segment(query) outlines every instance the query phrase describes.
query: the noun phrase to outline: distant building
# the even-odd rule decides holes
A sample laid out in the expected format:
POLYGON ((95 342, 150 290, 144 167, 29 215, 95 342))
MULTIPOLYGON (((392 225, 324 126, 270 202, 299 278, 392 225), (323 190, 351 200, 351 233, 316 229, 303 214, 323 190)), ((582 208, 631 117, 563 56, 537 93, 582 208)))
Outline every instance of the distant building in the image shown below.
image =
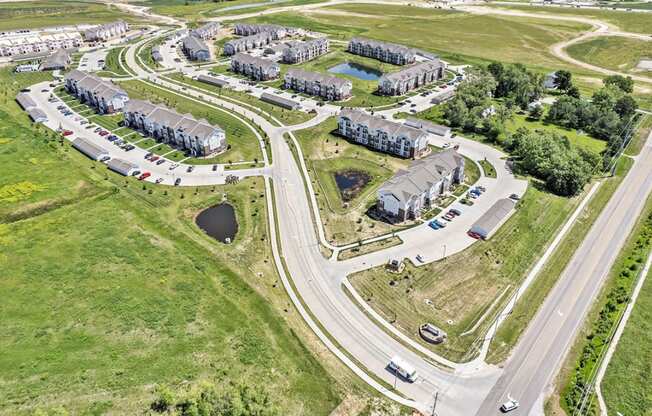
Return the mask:
POLYGON ((223 50, 224 55, 230 56, 240 52, 244 52, 253 49, 262 47, 268 45, 274 40, 273 36, 269 31, 227 41, 224 45, 223 50))
POLYGON ((44 71, 55 70, 63 70, 68 68, 71 62, 71 58, 70 51, 63 49, 59 49, 43 60, 40 66, 40 70, 44 71))
POLYGON ((203 40, 207 40, 212 38, 219 32, 221 25, 217 22, 210 22, 196 29, 190 31, 190 35, 199 38, 203 40))
POLYGON ((125 22, 121 20, 115 22, 104 24, 98 26, 84 31, 83 36, 85 41, 90 42, 102 42, 122 36, 129 30, 129 25, 125 22))
POLYGON ((352 85, 351 81, 340 78, 319 73, 306 71, 296 68, 290 68, 286 73, 284 77, 284 88, 286 88, 311 95, 321 97, 327 100, 338 101, 347 98, 351 95, 352 85))
POLYGON ((197 76, 197 80, 208 84, 220 87, 228 87, 230 83, 226 80, 214 77, 215 76, 204 75, 202 74, 197 76))
POLYGON ((220 127, 211 125, 205 120, 197 120, 189 114, 182 115, 171 109, 142 100, 130 100, 124 108, 124 120, 126 125, 131 128, 142 131, 159 141, 184 150, 194 156, 210 156, 225 151, 227 147, 225 132, 220 127))
POLYGON ((188 36, 182 39, 182 49, 185 54, 190 60, 195 61, 206 61, 210 60, 210 52, 209 48, 204 41, 196 37, 192 36, 188 36))
POLYGON ((431 154, 419 160, 412 162, 407 170, 400 170, 380 187, 377 192, 378 199, 377 204, 378 211, 395 221, 403 221, 420 217, 423 211, 431 208, 437 198, 449 191, 452 185, 463 182, 465 163, 464 158, 453 149, 431 154))
POLYGON ((347 50, 351 53, 380 60, 381 61, 391 63, 397 65, 403 65, 415 63, 417 53, 415 49, 401 45, 364 38, 357 37, 350 40, 348 44, 347 50))
POLYGON ((89 105, 95 108, 101 113, 112 113, 122 110, 129 98, 126 92, 111 82, 105 81, 98 77, 75 69, 66 74, 64 78, 65 89, 71 94, 76 96, 80 101, 89 105))
POLYGON ((419 158, 428 151, 428 139, 427 134, 419 129, 371 115, 359 110, 345 109, 340 112, 338 123, 338 134, 356 143, 361 144, 376 150, 406 158, 419 158))
POLYGON ((265 59, 256 57, 242 53, 238 53, 231 58, 231 68, 234 72, 242 74, 254 80, 263 81, 278 78, 280 71, 280 66, 278 63, 265 59))
POLYGON ((104 161, 110 158, 109 152, 102 147, 95 144, 89 140, 81 137, 76 137, 72 142, 72 146, 76 149, 90 158, 97 161, 104 161))
POLYGON ((512 200, 508 198, 500 199, 482 215, 471 227, 469 231, 478 234, 483 239, 487 239, 508 219, 509 215, 514 208, 516 203, 512 200))
POLYGON ((304 42, 291 42, 288 44, 288 48, 283 49, 282 54, 282 58, 284 63, 294 64, 299 63, 306 62, 327 53, 329 50, 329 40, 324 37, 304 42))
POLYGON ((384 95, 403 95, 410 91, 431 83, 436 81, 442 78, 444 74, 444 65, 440 60, 422 62, 401 70, 397 72, 385 74, 379 79, 379 92, 384 95))
POLYGON ((30 96, 26 93, 20 93, 16 96, 16 100, 21 107, 26 111, 31 119, 36 123, 42 123, 48 120, 47 116, 41 109, 37 108, 36 104, 30 96))
POLYGON ((425 132, 439 137, 443 139, 447 139, 451 138, 452 132, 450 127, 429 122, 429 121, 408 117, 403 125, 420 129, 425 132))
POLYGON ((4 57, 31 54, 37 54, 42 53, 46 54, 59 49, 79 48, 83 42, 81 34, 77 31, 71 30, 50 30, 19 32, 11 32, 0 35, 0 56, 4 57))
POLYGON ((156 62, 160 62, 164 59, 163 58, 160 51, 160 46, 158 45, 151 47, 151 55, 152 59, 156 62))
POLYGON ((299 102, 292 100, 273 94, 268 93, 264 91, 261 95, 260 100, 286 109, 293 110, 298 110, 301 106, 299 102))
POLYGON ((274 40, 284 39, 287 36, 293 36, 302 34, 303 30, 301 29, 270 24, 255 24, 239 23, 234 26, 234 34, 241 36, 249 36, 262 33, 269 33, 274 40))

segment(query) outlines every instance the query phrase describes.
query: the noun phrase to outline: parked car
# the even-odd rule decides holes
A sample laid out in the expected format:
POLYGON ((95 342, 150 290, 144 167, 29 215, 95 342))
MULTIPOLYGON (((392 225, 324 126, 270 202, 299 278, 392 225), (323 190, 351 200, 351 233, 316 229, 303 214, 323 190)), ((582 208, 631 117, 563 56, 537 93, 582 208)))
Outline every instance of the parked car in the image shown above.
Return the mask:
POLYGON ((481 192, 486 192, 486 188, 483 186, 476 186, 476 190, 477 189, 481 192))
POLYGON ((156 179, 155 182, 156 184, 160 184, 163 180, 164 179, 160 177, 156 179))
POLYGON ((73 134, 74 133, 70 130, 63 130, 62 133, 63 136, 69 136, 73 134))
POLYGON ((84 120, 81 120, 80 123, 80 125, 83 125, 88 124, 88 121, 84 120))
POLYGON ((169 169, 169 170, 173 170, 177 168, 180 165, 176 164, 172 164, 169 169))
POLYGON ((124 148, 125 151, 131 151, 131 150, 135 149, 135 146, 130 144, 127 144, 124 148))
POLYGON ((416 257, 416 258, 419 262, 423 263, 424 261, 423 257, 419 254, 416 257))
POLYGON ((156 165, 160 165, 164 163, 165 163, 166 160, 164 159, 160 159, 156 161, 156 165))
POLYGON ((452 221, 455 217, 454 215, 450 213, 447 213, 443 215, 442 218, 448 221, 452 221))
POLYGON ((109 132, 105 130, 103 130, 98 133, 101 136, 105 136, 109 135, 109 132))
POLYGON ((159 160, 159 156, 153 155, 155 156, 152 156, 149 160, 152 162, 157 162, 155 161, 159 160))
POLYGON ((513 399, 511 399, 506 402, 502 404, 500 408, 501 412, 506 413, 512 411, 516 409, 520 406, 519 402, 513 399))
POLYGON ((445 228, 447 224, 444 222, 438 219, 435 219, 433 222, 441 228, 445 228))
POLYGON ((428 224, 432 229, 437 230, 441 228, 435 221, 430 221, 428 224))
POLYGON ((470 230, 467 233, 467 235, 475 239, 482 239, 482 236, 477 233, 474 232, 470 230))
POLYGON ((94 129, 94 133, 95 131, 96 133, 101 131, 102 129, 101 127, 97 127, 94 129))
POLYGON ((189 173, 193 171, 194 170, 194 166, 190 165, 189 167, 188 165, 187 172, 189 173))
POLYGON ((462 214, 462 211, 458 209, 454 208, 453 208, 449 210, 449 212, 456 216, 458 216, 462 214))
POLYGON ((151 177, 151 173, 149 172, 145 172, 141 174, 138 178, 138 180, 143 180, 149 177, 150 175, 151 177))
POLYGON ((121 146, 126 143, 121 139, 118 139, 113 142, 113 143, 118 146, 121 146))
POLYGON ((516 194, 512 194, 508 197, 511 199, 516 201, 520 200, 520 196, 519 196, 516 194))
POLYGON ((152 152, 148 152, 144 157, 144 158, 149 160, 154 154, 152 152))
POLYGON ((212 166, 212 171, 217 171, 218 167, 218 165, 216 164, 212 166))
POLYGON ((90 125, 89 125, 84 128, 89 129, 93 128, 93 125, 92 124, 90 125))
POLYGON ((181 182, 181 178, 177 178, 174 183, 175 186, 178 186, 181 182))

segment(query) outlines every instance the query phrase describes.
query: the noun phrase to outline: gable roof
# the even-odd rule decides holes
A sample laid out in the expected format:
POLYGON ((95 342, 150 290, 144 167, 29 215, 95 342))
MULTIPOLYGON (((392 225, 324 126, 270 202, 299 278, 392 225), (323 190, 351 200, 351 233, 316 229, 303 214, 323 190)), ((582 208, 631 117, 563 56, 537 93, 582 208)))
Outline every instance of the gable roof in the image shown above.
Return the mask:
POLYGON ((331 85, 337 88, 341 88, 345 86, 353 87, 351 81, 333 76, 328 75, 315 72, 306 71, 298 68, 290 68, 286 73, 286 77, 295 78, 310 82, 318 82, 327 85, 331 85))
POLYGON ((437 70, 444 66, 439 59, 432 61, 428 61, 419 63, 398 71, 396 72, 384 74, 381 79, 385 79, 393 82, 400 81, 405 81, 425 73, 437 70))
POLYGON ((349 119, 354 123, 366 125, 369 130, 381 130, 393 136, 403 136, 415 140, 426 135, 421 130, 407 125, 387 120, 377 116, 373 116, 360 110, 347 108, 340 112, 340 117, 345 117, 349 119))

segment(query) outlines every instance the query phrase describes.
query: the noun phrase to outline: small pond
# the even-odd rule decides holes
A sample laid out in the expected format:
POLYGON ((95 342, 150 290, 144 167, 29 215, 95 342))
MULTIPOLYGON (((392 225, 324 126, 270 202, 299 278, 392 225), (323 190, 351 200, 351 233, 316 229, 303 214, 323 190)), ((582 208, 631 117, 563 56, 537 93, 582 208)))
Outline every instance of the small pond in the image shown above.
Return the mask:
POLYGON ((205 232, 210 236, 223 243, 228 243, 232 242, 238 230, 238 226, 233 206, 226 203, 221 204, 208 208, 199 213, 195 220, 196 224, 205 232))
POLYGON ((364 80, 373 81, 377 80, 382 76, 382 72, 356 63, 348 62, 344 62, 328 69, 328 72, 348 75, 364 80))
POLYGON ((352 170, 348 170, 344 171, 334 173, 335 180, 343 201, 346 202, 350 201, 358 195, 371 180, 371 176, 364 172, 352 170))

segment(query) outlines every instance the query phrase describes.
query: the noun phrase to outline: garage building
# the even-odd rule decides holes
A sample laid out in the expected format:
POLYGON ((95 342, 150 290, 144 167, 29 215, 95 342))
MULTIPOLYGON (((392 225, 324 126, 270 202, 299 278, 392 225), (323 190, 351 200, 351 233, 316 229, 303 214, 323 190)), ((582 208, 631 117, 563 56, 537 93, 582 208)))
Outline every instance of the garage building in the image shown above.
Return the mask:
POLYGON ((275 105, 279 106, 286 109, 293 110, 297 110, 301 107, 299 102, 292 100, 279 96, 265 92, 261 94, 260 100, 275 105))
POLYGON ((212 85, 220 87, 226 87, 229 85, 228 81, 214 77, 206 75, 200 75, 196 77, 198 81, 212 85))
POLYGON ((25 110, 36 107, 36 104, 30 96, 26 93, 20 93, 16 96, 16 100, 21 107, 25 110))
POLYGON ((515 202, 507 198, 499 200, 472 225, 470 232, 476 233, 484 239, 488 239, 507 219, 515 206, 515 202))
POLYGON ((73 147, 90 158, 94 160, 101 161, 105 160, 109 158, 109 153, 103 148, 93 143, 87 139, 79 137, 72 141, 72 145, 73 147))
POLYGON ((139 168, 138 166, 134 164, 121 159, 111 159, 108 163, 108 168, 119 174, 126 176, 131 176, 138 172, 139 168))
POLYGON ((27 112, 30 118, 36 123, 43 123, 48 121, 47 115, 41 110, 37 108, 33 107, 28 109, 27 112))

